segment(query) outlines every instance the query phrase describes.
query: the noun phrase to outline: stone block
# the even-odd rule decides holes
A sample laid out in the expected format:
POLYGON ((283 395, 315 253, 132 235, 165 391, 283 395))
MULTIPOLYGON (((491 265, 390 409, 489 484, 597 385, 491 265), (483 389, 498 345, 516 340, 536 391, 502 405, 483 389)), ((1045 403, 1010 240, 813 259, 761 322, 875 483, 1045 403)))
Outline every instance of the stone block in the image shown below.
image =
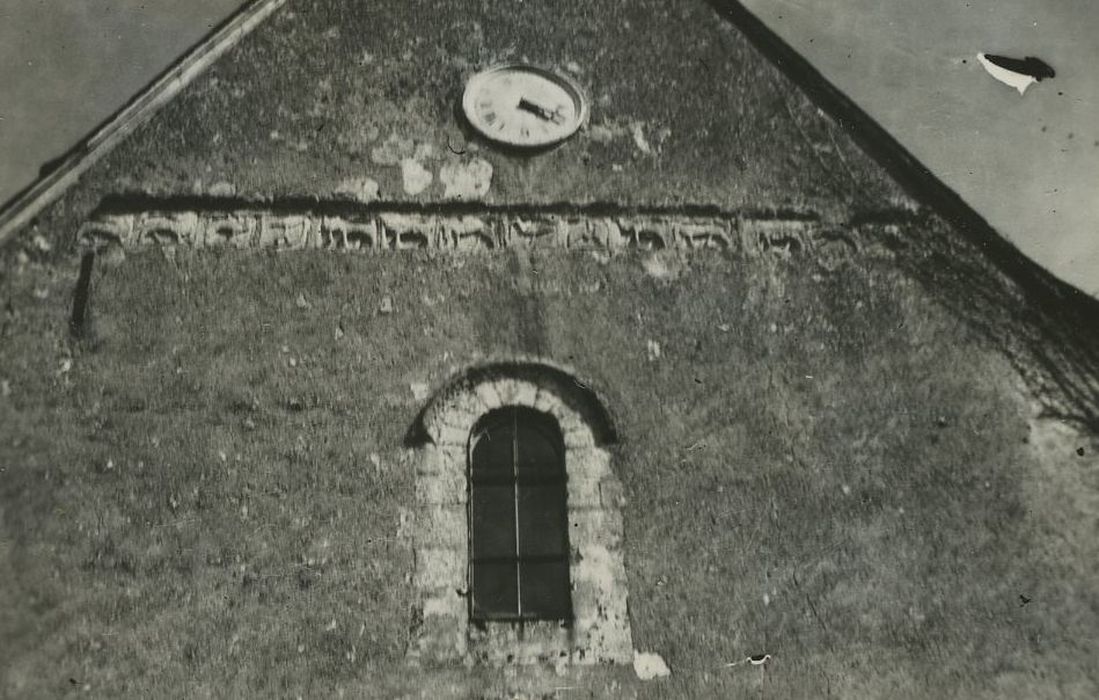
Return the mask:
POLYGON ((626 584, 626 574, 622 551, 617 544, 601 542, 578 545, 573 543, 576 553, 575 561, 570 568, 571 579, 578 589, 585 583, 595 587, 601 598, 613 592, 619 592, 624 595, 626 584))
POLYGON ((468 546, 467 523, 466 509, 460 505, 442 506, 421 503, 413 530, 413 541, 417 548, 433 549, 438 548, 456 550, 462 550, 468 546))
MULTIPOLYGON (((569 449, 594 447, 595 443, 594 435, 586 424, 580 423, 579 427, 575 427, 575 423, 568 421, 573 424, 570 429, 563 431, 562 435, 565 446, 569 449)), ((574 415, 575 414, 566 414, 566 420, 574 415)))
POLYGON ((559 396, 554 392, 544 387, 539 387, 534 402, 531 407, 535 409, 554 416, 560 420, 560 415, 564 410, 564 405, 559 396))
POLYGON ((378 224, 375 220, 359 221, 354 221, 338 217, 323 217, 320 224, 316 229, 316 236, 315 247, 332 250, 370 250, 379 246, 378 224))
POLYGON ((590 226, 590 218, 581 216, 562 218, 559 224, 560 235, 564 240, 565 245, 570 248, 582 248, 586 246, 591 237, 590 226))
POLYGON ((435 412, 425 418, 424 425, 429 435, 436 436, 448 431, 461 433, 468 436, 477 418, 476 414, 457 410, 435 412))
POLYGON ((371 177, 350 177, 341 181, 334 191, 334 195, 338 198, 368 204, 378 200, 380 195, 379 183, 371 177))
POLYGON ((566 466, 569 478, 580 477, 595 479, 601 479, 613 476, 610 467, 610 454, 606 451, 590 445, 571 447, 566 451, 566 466))
POLYGON ((468 470, 466 445, 446 445, 434 447, 437 455, 435 465, 437 472, 452 475, 456 475, 463 479, 466 478, 468 470))
POLYGON ((515 247, 523 248, 536 247, 568 247, 568 227, 561 222, 558 216, 533 216, 531 217, 512 217, 508 222, 506 232, 507 245, 515 247))
POLYGON ((135 242, 135 217, 131 215, 106 215, 83 223, 78 232, 78 241, 83 245, 96 247, 106 245, 132 246, 135 242))
POLYGON ((405 250, 435 248, 439 247, 437 222, 435 217, 428 215, 406 214, 385 214, 379 217, 380 229, 385 247, 397 250, 405 250))
POLYGON ((314 222, 310 217, 298 215, 281 216, 271 215, 263 215, 260 220, 260 243, 262 247, 284 250, 300 250, 307 247, 314 222))
POLYGON ((348 222, 345 232, 346 241, 345 247, 350 250, 373 250, 381 247, 381 237, 377 222, 373 221, 366 222, 348 222))
POLYGON ((514 399, 516 405, 530 407, 534 407, 538 391, 538 386, 531 382, 524 380, 514 380, 516 388, 514 399))
POLYGON ((480 217, 468 216, 446 217, 439 221, 440 237, 440 246, 460 251, 490 250, 499 247, 499 241, 494 227, 491 222, 480 217))
POLYGON ((574 653, 573 663, 580 665, 611 663, 627 663, 632 659, 633 651, 632 637, 628 620, 610 619, 596 616, 582 619, 576 618, 574 629, 574 653))
POLYGON ((433 506, 464 505, 468 500, 468 483, 464 473, 449 471, 438 471, 430 474, 418 475, 415 486, 417 501, 421 506, 433 506))
POLYGON ((478 384, 475 389, 475 392, 488 411, 492 410, 503 406, 502 400, 497 390, 495 382, 489 381, 478 384))
POLYGON ((518 397, 521 383, 519 381, 505 378, 494 381, 496 391, 501 401, 503 406, 514 406, 523 404, 518 403, 518 397))
POLYGON ((136 235, 136 242, 143 244, 196 246, 201 244, 204 231, 197 214, 193 212, 168 212, 164 213, 152 212, 139 215, 135 223, 136 235))
POLYGON ((740 222, 741 236, 746 252, 756 254, 771 254, 784 257, 802 252, 807 246, 810 230, 813 226, 812 222, 797 220, 769 220, 747 219, 740 222))
POLYGON ((446 471, 446 466, 444 463, 446 456, 443 452, 443 448, 429 442, 420 449, 414 451, 415 455, 414 467, 417 478, 424 475, 433 475, 442 473, 446 471))
POLYGON ((629 624, 628 598, 627 585, 624 579, 615 595, 608 596, 604 601, 602 609, 602 618, 606 621, 615 625, 628 628, 629 624))
POLYGON ((678 222, 674 228, 678 244, 682 247, 693 249, 706 249, 729 250, 733 248, 733 240, 728 223, 719 219, 704 220, 678 222))
POLYGON ((601 506, 600 487, 600 479, 589 475, 573 468, 575 461, 571 460, 568 469, 567 492, 567 502, 569 509, 577 509, 596 508, 601 506))
POLYGON ((625 247, 628 242, 617 222, 604 217, 597 217, 586 220, 583 226, 575 226, 570 234, 569 247, 595 249, 615 249, 625 247))
POLYGON ((420 590, 429 591, 450 588, 464 588, 466 584, 467 552, 464 543, 461 549, 434 548, 415 548, 416 567, 414 577, 414 583, 420 590))
POLYGON ((254 246, 258 223, 255 216, 231 214, 215 214, 206 215, 204 222, 204 229, 203 239, 204 245, 212 247, 222 246, 236 248, 246 248, 254 246))
POLYGON ((484 663, 512 667, 543 663, 568 657, 571 649, 570 630, 557 622, 545 621, 525 622, 520 633, 519 626, 508 623, 490 623, 483 629, 470 629, 469 649, 474 656, 484 663))
POLYGON ((608 592, 597 583, 580 579, 572 575, 572 584, 571 598, 574 617, 575 627, 580 630, 586 629, 597 621, 602 602, 608 592))
POLYGON ((460 446, 464 447, 467 443, 469 438, 469 432, 449 425, 440 425, 435 428, 436 432, 430 433, 437 445, 454 446, 460 446))
MULTIPOLYGON (((445 590, 424 599, 422 608, 424 619, 433 618, 444 618, 443 622, 453 626, 456 630, 459 625, 464 626, 468 619, 468 599, 461 596, 454 590, 445 590)), ((444 631, 450 627, 443 627, 444 631)))
POLYGON ((619 219, 617 223, 626 246, 642 250, 661 250, 671 247, 675 240, 669 225, 661 219, 631 218, 629 219, 619 219))
POLYGON ((467 643, 464 626, 453 618, 435 615, 428 616, 426 614, 417 633, 415 645, 409 655, 438 662, 453 662, 460 661, 467 651, 467 643))
POLYGON ((599 483, 600 502, 606 508, 614 508, 618 509, 624 507, 627 502, 625 490, 621 482, 614 478, 604 478, 599 483))
POLYGON ((569 539, 573 547, 582 548, 588 545, 616 546, 621 542, 623 535, 623 521, 620 513, 614 510, 598 509, 579 509, 570 509, 568 516, 570 523, 569 539))
POLYGON ((634 652, 630 625, 617 625, 603 626, 593 635, 591 647, 596 655, 598 663, 627 664, 632 661, 634 652))
POLYGON ((562 401, 552 410, 552 414, 557 418, 562 433, 566 434, 571 432, 590 431, 587 424, 579 413, 571 406, 562 401))
POLYGON ((478 394, 472 391, 462 391, 454 393, 441 403, 435 411, 438 414, 453 414, 454 418, 447 418, 448 423, 471 430, 478 419, 486 413, 489 409, 478 394))
POLYGON ((475 201, 483 198, 488 192, 491 185, 493 166, 483 158, 476 157, 468 160, 451 160, 443 165, 439 173, 439 178, 445 189, 444 198, 464 201, 475 201))
POLYGON ((811 246, 814 250, 817 262, 827 271, 835 271, 844 263, 859 252, 861 246, 854 235, 854 231, 849 231, 839 227, 827 228, 822 227, 811 232, 811 246))
POLYGON ((589 223, 592 237, 600 246, 611 249, 625 247, 626 241, 618 224, 611 219, 605 218, 594 218, 589 223))

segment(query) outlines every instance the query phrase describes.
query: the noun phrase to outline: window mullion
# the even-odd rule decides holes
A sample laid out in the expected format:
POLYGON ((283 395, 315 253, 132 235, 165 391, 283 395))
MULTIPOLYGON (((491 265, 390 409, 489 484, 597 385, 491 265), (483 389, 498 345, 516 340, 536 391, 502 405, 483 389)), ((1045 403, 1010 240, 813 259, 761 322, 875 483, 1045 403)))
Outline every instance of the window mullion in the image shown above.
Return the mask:
POLYGON ((467 443, 467 454, 466 452, 468 475, 466 487, 467 499, 467 526, 468 530, 467 557, 467 575, 469 596, 468 600, 470 617, 480 612, 476 606, 477 598, 474 593, 477 587, 475 563, 476 523, 474 516, 474 505, 475 501, 474 490, 474 448, 480 436, 475 430, 467 443))
POLYGON ((514 514, 515 540, 515 553, 516 561, 515 568, 517 599, 517 615, 521 619, 523 614, 521 576, 521 557, 519 505, 518 452, 518 412, 512 407, 512 450, 511 455, 512 461, 514 514))

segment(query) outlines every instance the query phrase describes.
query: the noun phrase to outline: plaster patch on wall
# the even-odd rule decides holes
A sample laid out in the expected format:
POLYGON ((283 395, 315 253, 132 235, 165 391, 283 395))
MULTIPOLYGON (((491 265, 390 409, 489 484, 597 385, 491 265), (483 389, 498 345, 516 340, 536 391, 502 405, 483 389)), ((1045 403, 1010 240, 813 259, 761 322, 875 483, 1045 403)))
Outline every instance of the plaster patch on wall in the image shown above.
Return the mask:
POLYGON ((335 194, 362 203, 370 203, 375 201, 379 198, 380 192, 380 188, 377 181, 368 177, 356 177, 344 179, 335 190, 335 194))
POLYGON ((608 144, 619 138, 623 138, 629 135, 629 131, 623 126, 610 122, 590 126, 587 130, 587 135, 594 141, 604 144, 608 144))
POLYGON ((440 181, 445 187, 444 198, 471 201, 483 198, 489 191, 493 174, 492 164, 481 158, 475 158, 468 161, 449 162, 441 168, 439 176, 440 181))
POLYGON ((405 158, 400 162, 402 174, 402 183, 405 192, 410 195, 418 195, 428 188, 431 184, 433 180, 433 175, 418 161, 412 158, 405 158))
POLYGON ((668 128, 656 128, 653 124, 639 120, 626 121, 622 120, 604 122, 587 127, 586 132, 591 140, 601 144, 610 144, 619 140, 632 140, 634 146, 641 154, 648 155, 659 154, 664 141, 672 134, 668 128))
POLYGON ((661 357, 661 347, 659 343, 653 340, 648 340, 646 350, 648 359, 651 363, 661 357))
POLYGON ((634 670, 639 679, 646 681, 658 678, 670 676, 671 672, 666 663, 660 655, 653 653, 649 653, 635 652, 633 663, 634 670))
POLYGON ((642 261, 642 266, 647 274, 659 280, 669 281, 677 279, 683 270, 684 265, 678 259, 670 257, 667 254, 655 253, 646 257, 642 261))
POLYGON ((415 152, 415 144, 413 140, 408 138, 403 138, 393 133, 382 143, 371 150, 371 160, 378 165, 396 166, 404 159, 412 157, 415 152))
POLYGON ((645 137, 643 126, 642 122, 633 122, 630 126, 630 131, 636 146, 643 154, 652 154, 652 148, 645 137))

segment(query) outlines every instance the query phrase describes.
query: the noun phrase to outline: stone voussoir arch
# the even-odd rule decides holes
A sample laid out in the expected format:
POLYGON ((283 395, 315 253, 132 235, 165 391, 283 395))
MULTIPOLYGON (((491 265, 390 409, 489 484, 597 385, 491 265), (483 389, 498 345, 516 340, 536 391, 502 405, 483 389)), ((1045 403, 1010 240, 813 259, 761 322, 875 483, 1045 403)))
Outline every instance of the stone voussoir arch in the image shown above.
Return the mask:
POLYGON ((420 612, 408 654, 414 660, 450 661, 467 660, 490 663, 629 663, 634 655, 627 606, 627 585, 623 554, 624 487, 612 471, 610 446, 618 440, 613 421, 594 390, 565 369, 542 361, 494 362, 469 369, 442 387, 420 413, 415 522, 413 541, 415 560, 414 583, 420 612), (570 577, 573 618, 565 625, 555 623, 493 624, 487 627, 470 625, 468 603, 468 447, 471 432, 482 417, 494 410, 512 406, 526 407, 554 417, 560 427, 565 448, 570 556, 570 577))

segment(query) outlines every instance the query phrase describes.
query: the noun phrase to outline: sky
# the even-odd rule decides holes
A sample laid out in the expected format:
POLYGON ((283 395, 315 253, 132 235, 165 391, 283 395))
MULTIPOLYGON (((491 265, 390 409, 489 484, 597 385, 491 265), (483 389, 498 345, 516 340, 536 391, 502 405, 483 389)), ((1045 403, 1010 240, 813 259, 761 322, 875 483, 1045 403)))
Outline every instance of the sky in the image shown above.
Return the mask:
POLYGON ((241 4, 241 0, 0 0, 0 203, 8 199, 36 178, 40 166, 68 150, 119 108, 241 4))
MULTIPOLYGON (((1056 275, 1095 296, 1099 296, 1099 76, 1099 2, 1090 0, 809 0, 742 0, 744 4, 862 107, 1021 250, 1056 275), (1031 87, 1024 96, 991 78, 975 60, 979 51, 1017 56, 1037 55, 1055 68, 1058 76, 1031 87)), ((70 148, 241 4, 237 0, 7 0, 0 4, 0 202, 34 180, 40 165, 70 148)))
POLYGON ((1023 252, 1066 281, 1095 296, 1099 296, 1099 54, 1099 2, 1092 0, 815 0, 741 0, 753 13, 810 61, 1023 252), (978 52, 1042 59, 1057 71, 1056 77, 1031 86, 1024 95, 990 77, 975 59, 978 52))

